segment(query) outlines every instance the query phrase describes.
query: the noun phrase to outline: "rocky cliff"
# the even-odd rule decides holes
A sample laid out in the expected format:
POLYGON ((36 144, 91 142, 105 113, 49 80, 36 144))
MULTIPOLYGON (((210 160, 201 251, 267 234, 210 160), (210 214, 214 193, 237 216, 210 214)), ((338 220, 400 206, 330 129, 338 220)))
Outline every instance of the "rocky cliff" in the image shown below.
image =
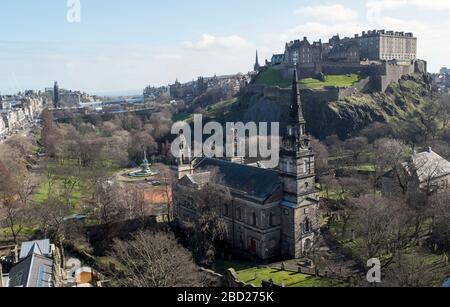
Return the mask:
MULTIPOLYGON (((342 100, 334 101, 307 96, 303 97, 303 105, 308 131, 314 136, 322 139, 330 135, 336 134, 343 138, 349 137, 376 121, 381 122, 389 122, 397 120, 404 120, 410 115, 422 109, 425 104, 426 97, 430 95, 431 83, 428 74, 414 74, 402 77, 400 81, 392 83, 384 93, 376 93, 370 94, 356 93, 342 100)), ((290 102, 285 95, 278 97, 268 97, 262 94, 254 94, 246 92, 240 96, 238 102, 234 103, 226 116, 221 117, 219 121, 270 122, 279 121, 284 128, 284 120, 287 116, 290 102)))

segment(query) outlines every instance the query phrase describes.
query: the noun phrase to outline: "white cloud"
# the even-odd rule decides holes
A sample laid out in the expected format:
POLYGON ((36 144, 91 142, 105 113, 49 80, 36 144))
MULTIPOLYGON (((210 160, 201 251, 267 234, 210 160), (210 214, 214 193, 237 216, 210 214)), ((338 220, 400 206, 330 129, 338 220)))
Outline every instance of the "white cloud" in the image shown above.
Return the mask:
POLYGON ((200 40, 195 42, 184 42, 183 45, 188 48, 198 50, 224 49, 245 49, 253 46, 252 44, 245 39, 241 37, 236 35, 226 36, 216 36, 208 34, 203 34, 200 40))
POLYGON ((300 8, 295 10, 294 14, 299 15, 321 21, 329 23, 343 21, 349 21, 354 20, 358 18, 358 13, 351 9, 347 8, 342 5, 338 4, 332 5, 325 5, 309 6, 304 8, 300 8))
POLYGON ((390 17, 386 16, 382 18, 381 23, 379 26, 383 26, 383 28, 390 29, 397 31, 410 32, 416 32, 414 33, 426 31, 430 28, 428 24, 424 22, 417 20, 407 20, 390 17))
POLYGON ((440 11, 444 10, 448 12, 450 18, 450 0, 369 0, 366 2, 367 14, 367 18, 371 21, 381 21, 384 12, 389 11, 397 10, 403 8, 411 7, 420 9, 436 11, 440 11))
POLYGON ((327 39, 334 35, 339 34, 341 37, 346 36, 351 36, 368 28, 368 27, 364 25, 357 22, 346 22, 342 23, 330 24, 314 22, 310 22, 308 23, 302 24, 284 31, 280 36, 280 41, 289 41, 307 36, 310 40, 327 39))

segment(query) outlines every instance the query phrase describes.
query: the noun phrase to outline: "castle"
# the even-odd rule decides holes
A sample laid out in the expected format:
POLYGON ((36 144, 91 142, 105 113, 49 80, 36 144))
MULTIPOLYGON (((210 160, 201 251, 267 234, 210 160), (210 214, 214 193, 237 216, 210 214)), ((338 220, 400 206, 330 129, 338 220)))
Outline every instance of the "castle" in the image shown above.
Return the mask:
POLYGON ((274 54, 270 61, 266 61, 266 65, 258 69, 259 73, 268 69, 278 70, 286 80, 292 75, 293 68, 299 71, 300 78, 319 78, 322 74, 331 75, 355 74, 369 78, 369 88, 374 92, 384 92, 389 84, 399 80, 402 76, 415 73, 427 73, 427 62, 417 59, 417 38, 411 33, 377 30, 372 30, 354 36, 342 38, 338 35, 334 36, 325 43, 320 40, 310 43, 306 37, 301 40, 296 40, 286 43, 284 54, 274 54))
POLYGON ((381 30, 372 30, 374 31, 363 32, 362 35, 357 34, 352 38, 346 37, 341 39, 338 35, 334 36, 325 44, 320 40, 311 44, 305 36, 302 41, 297 40, 286 43, 284 54, 275 54, 272 58, 270 65, 284 64, 297 65, 300 67, 307 67, 311 65, 326 63, 359 63, 362 61, 415 61, 417 54, 417 38, 411 33, 398 32, 381 30))
POLYGON ((223 180, 219 183, 231 190, 232 200, 223 206, 222 215, 226 222, 228 231, 226 241, 231 246, 250 253, 262 259, 268 259, 281 256, 285 258, 301 258, 311 249, 319 235, 319 225, 318 212, 319 202, 315 179, 315 163, 314 154, 306 133, 297 75, 295 70, 289 119, 280 150, 280 161, 278 170, 269 170, 256 165, 244 165, 244 159, 230 159, 226 160, 205 158, 187 159, 183 156, 179 157, 178 174, 179 180, 175 183, 178 193, 174 194, 175 217, 182 226, 198 218, 191 196, 211 181, 214 169, 223 180))

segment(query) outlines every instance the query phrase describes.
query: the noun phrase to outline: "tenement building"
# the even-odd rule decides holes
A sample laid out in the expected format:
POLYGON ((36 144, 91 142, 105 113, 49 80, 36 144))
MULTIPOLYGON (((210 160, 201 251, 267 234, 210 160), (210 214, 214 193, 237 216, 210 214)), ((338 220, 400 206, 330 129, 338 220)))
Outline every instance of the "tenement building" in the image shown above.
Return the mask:
POLYGON ((175 183, 177 192, 174 196, 175 215, 181 226, 185 225, 198 218, 192 196, 212 181, 212 176, 220 176, 219 184, 227 188, 232 195, 230 203, 223 204, 222 215, 227 224, 228 232, 226 240, 229 245, 255 255, 262 259, 268 259, 279 256, 287 258, 301 258, 314 244, 319 234, 318 208, 319 204, 315 181, 315 163, 314 154, 306 133, 296 70, 294 74, 291 108, 287 128, 283 135, 280 151, 280 162, 277 170, 270 170, 254 165, 242 165, 242 159, 232 159, 226 160, 205 158, 187 159, 183 156, 179 157, 178 176, 179 180, 175 183))

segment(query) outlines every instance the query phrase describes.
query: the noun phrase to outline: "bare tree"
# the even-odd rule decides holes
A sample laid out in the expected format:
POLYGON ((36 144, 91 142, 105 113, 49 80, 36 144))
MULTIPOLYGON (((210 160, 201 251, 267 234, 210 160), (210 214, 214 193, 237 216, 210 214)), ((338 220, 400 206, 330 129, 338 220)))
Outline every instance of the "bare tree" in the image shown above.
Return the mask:
POLYGON ((374 179, 375 183, 387 172, 392 170, 392 174, 394 178, 395 183, 401 188, 403 195, 406 195, 409 189, 410 179, 405 173, 402 164, 405 160, 410 150, 408 148, 403 142, 394 139, 384 138, 376 141, 375 144, 375 154, 376 152, 374 163, 376 170, 374 179))
POLYGON ((448 190, 442 191, 444 192, 434 194, 431 198, 431 215, 433 220, 432 227, 432 234, 433 240, 437 247, 447 251, 449 253, 450 249, 450 191, 448 190))
POLYGON ((352 204, 356 209, 351 223, 357 238, 355 242, 355 250, 357 258, 363 263, 372 258, 378 258, 383 260, 382 265, 385 267, 392 263, 397 255, 418 241, 413 240, 418 236, 412 230, 411 218, 414 214, 408 207, 405 202, 400 199, 380 197, 378 196, 366 196, 352 200, 352 204))
POLYGON ((30 210, 29 205, 29 201, 32 191, 31 183, 29 178, 26 173, 15 173, 1 162, 0 163, 0 213, 6 221, 6 223, 11 233, 14 243, 18 245, 18 239, 28 221, 28 214, 30 210))
POLYGON ((132 219, 136 219, 140 222, 141 229, 144 229, 146 225, 146 219, 149 214, 149 206, 145 199, 145 194, 143 188, 136 185, 129 186, 124 192, 123 190, 127 209, 127 218, 131 220, 132 219))
POLYGON ((322 143, 318 140, 316 139, 312 139, 311 142, 315 155, 315 166, 318 174, 325 173, 329 170, 329 164, 328 162, 329 158, 329 154, 327 146, 322 143))
POLYGON ((58 245, 61 249, 62 255, 62 260, 63 266, 65 262, 64 247, 66 238, 65 225, 65 218, 71 213, 71 209, 65 202, 65 201, 56 196, 50 195, 51 197, 42 204, 35 204, 35 213, 41 222, 42 228, 45 234, 53 238, 53 239, 58 245))
POLYGON ((184 201, 186 207, 188 204, 197 216, 189 221, 184 221, 184 229, 183 236, 192 251, 197 262, 201 263, 207 266, 211 265, 215 259, 216 255, 216 248, 218 244, 224 240, 228 230, 224 218, 225 207, 230 205, 231 201, 231 195, 229 189, 220 184, 220 178, 213 169, 208 183, 201 186, 198 191, 184 201))
POLYGON ((111 256, 118 261, 120 265, 117 272, 113 273, 115 282, 120 286, 129 287, 196 287, 204 285, 204 279, 198 268, 195 264, 189 252, 179 245, 172 234, 162 233, 146 233, 140 232, 134 236, 132 241, 115 241, 114 248, 111 256))
POLYGON ((111 180, 105 180, 97 183, 94 194, 94 198, 91 209, 94 217, 99 221, 99 223, 108 227, 113 223, 121 221, 125 219, 126 213, 126 204, 123 195, 123 191, 121 187, 116 183, 111 180))
POLYGON ((441 267, 427 263, 425 260, 409 255, 399 255, 394 263, 386 269, 382 283, 383 286, 396 287, 408 287, 412 288, 440 286, 441 285, 435 281, 439 280, 440 281, 447 277, 441 267))

